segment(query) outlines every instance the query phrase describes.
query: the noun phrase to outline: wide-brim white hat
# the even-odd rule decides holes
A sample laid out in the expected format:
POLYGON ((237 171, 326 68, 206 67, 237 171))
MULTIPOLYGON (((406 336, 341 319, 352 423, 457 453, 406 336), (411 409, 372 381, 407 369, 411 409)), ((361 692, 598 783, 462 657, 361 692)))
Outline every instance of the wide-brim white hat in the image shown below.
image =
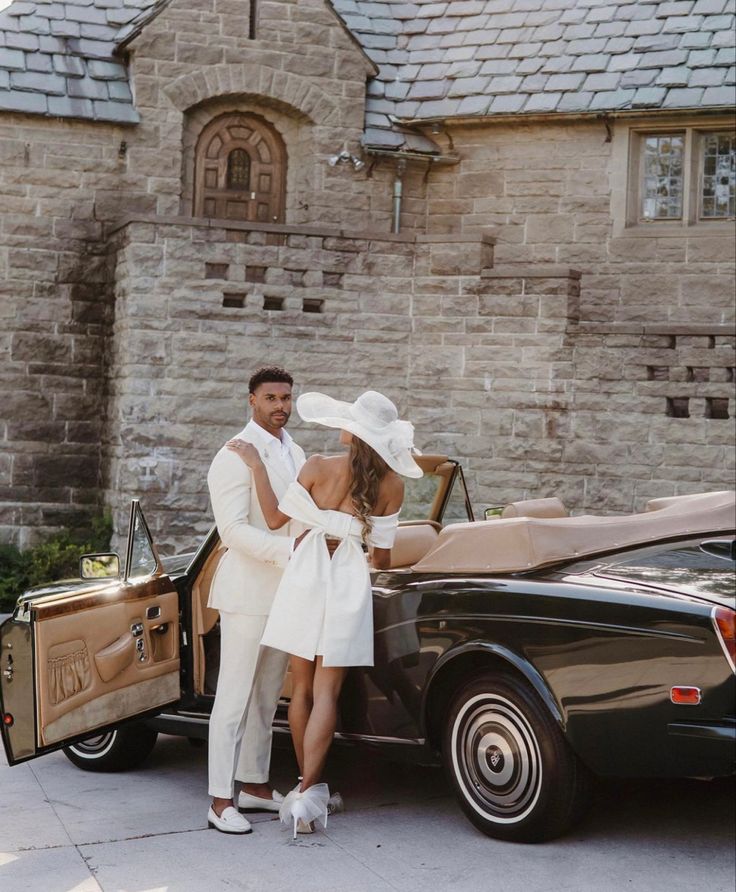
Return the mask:
POLYGON ((397 408, 390 399, 375 391, 366 391, 352 403, 335 399, 319 392, 308 392, 299 396, 296 402, 297 412, 304 421, 316 423, 329 427, 346 430, 368 444, 396 472, 409 478, 420 478, 424 473, 414 460, 412 452, 418 453, 413 444, 414 428, 410 422, 399 419, 397 408))

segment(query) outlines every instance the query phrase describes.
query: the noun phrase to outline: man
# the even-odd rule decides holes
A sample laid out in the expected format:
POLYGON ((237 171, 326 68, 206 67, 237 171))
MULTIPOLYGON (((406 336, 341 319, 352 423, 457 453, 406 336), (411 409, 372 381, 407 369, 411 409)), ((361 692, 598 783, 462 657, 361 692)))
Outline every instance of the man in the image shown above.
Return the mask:
MULTIPOLYGON (((221 540, 228 550, 221 561, 212 584, 209 606, 220 610, 221 658, 216 696, 209 730, 209 793, 213 798, 208 814, 208 825, 227 833, 250 833, 251 825, 234 805, 235 780, 243 785, 238 797, 238 807, 276 811, 284 797, 269 786, 271 727, 287 666, 288 655, 259 644, 282 572, 304 527, 292 522, 271 533, 263 517, 249 468, 233 450, 223 446, 214 458, 208 474, 208 485, 215 519, 221 540)), ((305 454, 285 430, 292 409, 292 377, 280 367, 260 368, 249 380, 249 402, 253 418, 237 436, 258 448, 277 498, 281 497, 305 461, 305 454)))

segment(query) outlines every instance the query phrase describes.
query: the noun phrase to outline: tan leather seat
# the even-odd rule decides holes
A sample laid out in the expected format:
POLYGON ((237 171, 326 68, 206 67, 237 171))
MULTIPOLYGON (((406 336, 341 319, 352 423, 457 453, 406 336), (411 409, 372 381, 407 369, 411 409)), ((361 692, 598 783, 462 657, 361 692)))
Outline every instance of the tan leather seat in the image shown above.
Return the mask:
POLYGON ((227 549, 221 544, 208 559, 195 584, 194 591, 195 596, 194 601, 198 613, 197 634, 206 635, 214 626, 219 616, 219 612, 215 609, 208 607, 207 604, 213 579, 220 562, 227 549))
POLYGON ((213 629, 219 617, 219 612, 215 609, 207 606, 210 591, 213 579, 220 562, 227 550, 221 543, 216 550, 209 556, 197 579, 193 588, 192 599, 194 615, 193 620, 193 631, 195 636, 194 659, 194 685, 197 692, 202 693, 205 675, 205 653, 203 640, 205 635, 213 629))
POLYGON ((410 566, 420 560, 435 544, 438 536, 438 531, 431 522, 425 523, 415 523, 399 526, 394 544, 391 553, 391 569, 410 566))
POLYGON ((521 517, 535 517, 546 518, 567 517, 569 513, 560 499, 556 497, 517 501, 506 505, 501 515, 502 518, 521 517))

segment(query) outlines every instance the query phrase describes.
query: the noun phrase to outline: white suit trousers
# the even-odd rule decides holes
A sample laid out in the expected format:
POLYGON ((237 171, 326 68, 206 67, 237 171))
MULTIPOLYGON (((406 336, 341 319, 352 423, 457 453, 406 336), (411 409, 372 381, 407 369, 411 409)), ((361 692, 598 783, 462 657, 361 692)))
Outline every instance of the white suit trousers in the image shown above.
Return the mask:
POLYGON ((259 645, 268 616, 238 614, 220 611, 221 646, 220 665, 216 695, 209 727, 209 796, 226 799, 234 797, 234 779, 246 783, 265 783, 269 777, 273 720, 288 663, 287 653, 259 645))

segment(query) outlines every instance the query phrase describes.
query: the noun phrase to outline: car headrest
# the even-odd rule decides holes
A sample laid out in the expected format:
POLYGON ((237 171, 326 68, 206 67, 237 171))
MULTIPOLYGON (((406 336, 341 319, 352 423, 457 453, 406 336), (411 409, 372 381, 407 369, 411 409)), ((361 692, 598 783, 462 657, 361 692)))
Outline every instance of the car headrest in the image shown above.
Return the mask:
POLYGON ((501 515, 502 518, 519 517, 540 517, 544 518, 565 517, 569 515, 569 513, 562 502, 557 496, 547 498, 524 500, 511 503, 505 506, 501 515))

